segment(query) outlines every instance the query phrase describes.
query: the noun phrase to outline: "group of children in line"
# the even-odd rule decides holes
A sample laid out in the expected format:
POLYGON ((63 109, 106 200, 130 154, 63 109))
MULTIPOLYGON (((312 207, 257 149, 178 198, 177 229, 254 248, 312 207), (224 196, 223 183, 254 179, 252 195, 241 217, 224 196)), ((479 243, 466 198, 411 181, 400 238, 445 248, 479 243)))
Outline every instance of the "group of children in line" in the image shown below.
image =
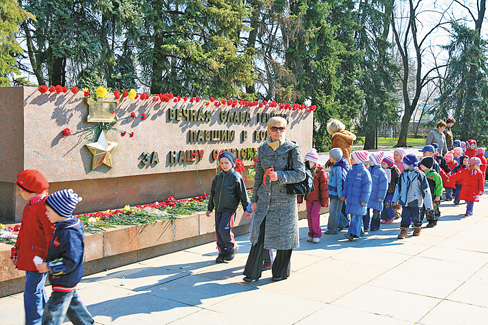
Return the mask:
POLYGON ((399 240, 408 237, 408 228, 413 225, 413 236, 419 236, 422 229, 422 224, 425 216, 428 223, 425 228, 435 227, 440 217, 439 204, 445 188, 445 201, 452 201, 454 192, 454 204, 459 204, 461 199, 466 201, 466 216, 472 215, 474 203, 479 201, 479 196, 483 194, 487 162, 484 156, 485 152, 484 148, 478 148, 475 140, 471 139, 466 142, 466 150, 462 149, 460 141, 457 148, 443 156, 438 153, 439 146, 435 143, 419 150, 423 156, 420 160, 413 154, 408 154, 401 148, 395 149, 393 157, 386 157, 383 152, 352 151, 350 162, 344 157, 340 148, 330 149, 329 158, 333 165, 327 177, 318 162, 318 154, 314 148, 306 154, 305 161, 311 162, 312 170, 317 169, 314 180, 315 191, 304 196, 307 203, 307 217, 309 228, 308 241, 316 243, 320 242, 320 206, 328 206, 329 199, 329 217, 325 234, 336 234, 346 227, 349 231, 343 236, 352 241, 368 231, 378 231, 382 223, 390 223, 401 216, 399 240))
MULTIPOLYGON (((428 222, 427 227, 435 227, 440 217, 439 204, 444 186, 446 201, 451 201, 454 193, 454 203, 458 205, 461 199, 466 201, 466 216, 473 215, 473 206, 483 192, 487 164, 483 148, 477 148, 476 140, 470 139, 465 150, 460 145, 442 157, 435 145, 427 145, 421 151, 424 157, 419 161, 416 155, 408 154, 401 148, 395 150, 393 157, 386 157, 383 152, 352 151, 350 161, 344 157, 341 148, 331 149, 329 157, 333 165, 328 175, 320 165, 318 153, 314 148, 304 156, 306 167, 310 169, 314 179, 314 191, 305 195, 309 231, 307 241, 319 243, 322 234, 319 214, 321 207, 329 207, 329 218, 325 234, 335 234, 348 227, 348 232, 343 235, 351 241, 368 231, 380 230, 380 223, 391 223, 401 213, 400 239, 408 237, 408 229, 413 224, 413 236, 420 235, 424 215, 428 222)), ((18 269, 26 271, 24 302, 27 324, 61 324, 66 316, 75 324, 93 324, 94 320, 76 294, 76 287, 83 274, 84 235, 82 222, 71 214, 81 199, 72 189, 59 191, 48 195, 49 181, 37 170, 26 170, 18 174, 17 185, 23 198, 28 201, 23 213, 21 229, 16 243, 12 250, 11 258, 18 269), (48 275, 54 290, 48 302, 44 286, 48 275)), ((232 261, 238 249, 232 231, 239 202, 245 208, 246 218, 251 217, 252 211, 243 178, 235 169, 235 155, 225 150, 218 158, 222 171, 213 179, 207 217, 215 208, 215 224, 218 252, 217 262, 232 261)), ((262 269, 269 269, 273 261, 273 251, 269 250, 262 269)))

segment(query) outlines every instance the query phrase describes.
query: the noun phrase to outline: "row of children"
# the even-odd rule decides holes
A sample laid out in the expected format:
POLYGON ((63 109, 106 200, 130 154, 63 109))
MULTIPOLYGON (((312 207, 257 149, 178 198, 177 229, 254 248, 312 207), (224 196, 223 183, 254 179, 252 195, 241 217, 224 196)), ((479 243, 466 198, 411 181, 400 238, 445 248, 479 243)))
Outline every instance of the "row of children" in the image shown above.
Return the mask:
POLYGON ((401 231, 397 238, 402 239, 407 237, 409 225, 414 224, 414 236, 420 235, 423 220, 425 216, 428 222, 426 227, 431 228, 436 226, 440 216, 439 204, 441 200, 443 185, 446 189, 446 201, 451 200, 452 190, 455 189, 455 204, 459 204, 459 200, 465 200, 467 204, 466 216, 472 215, 474 202, 477 202, 484 189, 486 162, 483 148, 476 149, 476 142, 470 139, 468 142, 471 158, 463 153, 460 147, 442 157, 438 152, 438 144, 428 145, 419 151, 424 154, 421 160, 412 154, 407 155, 403 149, 396 149, 393 157, 385 157, 383 152, 369 153, 365 151, 354 151, 351 155, 351 168, 347 159, 342 156, 342 150, 338 148, 331 149, 329 156, 333 165, 328 175, 318 163, 318 154, 314 148, 305 155, 306 166, 311 169, 314 176, 315 191, 305 196, 307 203, 307 217, 309 228, 308 241, 318 243, 321 237, 320 219, 319 212, 321 206, 329 206, 329 217, 325 234, 335 234, 346 228, 350 228, 344 236, 351 241, 359 237, 368 230, 374 231, 379 230, 381 223, 391 223, 399 213, 393 210, 401 211, 401 231), (456 165, 456 158, 461 162, 456 165))
POLYGON ((83 276, 84 254, 84 240, 83 223, 77 218, 73 217, 72 213, 81 198, 72 189, 59 191, 48 195, 49 181, 37 170, 25 170, 19 173, 16 183, 23 199, 29 201, 23 211, 21 226, 15 246, 11 250, 11 258, 17 269, 26 271, 26 280, 24 294, 24 304, 26 324, 62 324, 66 316, 75 324, 94 324, 94 320, 76 293, 76 286, 83 276), (44 287, 48 273, 53 292, 48 300, 44 287))

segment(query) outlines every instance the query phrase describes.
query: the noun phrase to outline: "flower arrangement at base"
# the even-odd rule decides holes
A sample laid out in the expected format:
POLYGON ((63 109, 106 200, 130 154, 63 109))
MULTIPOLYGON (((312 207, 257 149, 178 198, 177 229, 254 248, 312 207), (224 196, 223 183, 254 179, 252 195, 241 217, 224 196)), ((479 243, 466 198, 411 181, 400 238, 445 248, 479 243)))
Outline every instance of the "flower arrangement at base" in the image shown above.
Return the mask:
POLYGON ((207 210, 208 200, 209 195, 204 194, 188 199, 181 199, 177 200, 172 195, 163 202, 156 202, 151 204, 131 206, 127 205, 122 209, 102 211, 78 215, 76 217, 83 221, 85 226, 85 231, 92 233, 96 233, 103 230, 104 228, 115 227, 119 225, 135 225, 153 223, 159 220, 172 220, 177 219, 181 215, 190 215, 196 212, 202 212, 207 210))
MULTIPOLYGON (((18 226, 15 226, 15 228, 10 227, 6 227, 5 225, 0 223, 0 242, 3 243, 9 244, 13 244, 15 243, 18 235, 13 232, 19 230, 13 230, 18 226)), ((20 230, 20 226, 18 229, 20 230)))

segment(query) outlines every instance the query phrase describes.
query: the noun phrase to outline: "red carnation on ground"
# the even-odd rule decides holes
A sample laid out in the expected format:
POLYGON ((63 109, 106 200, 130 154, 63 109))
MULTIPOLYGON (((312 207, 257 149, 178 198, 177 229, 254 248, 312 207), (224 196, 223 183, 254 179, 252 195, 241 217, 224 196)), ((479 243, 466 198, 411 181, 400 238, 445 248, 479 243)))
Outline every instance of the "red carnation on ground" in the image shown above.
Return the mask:
POLYGON ((155 102, 159 101, 159 97, 160 96, 156 95, 152 98, 153 102, 155 102))
POLYGON ((114 93, 114 99, 120 99, 120 94, 119 90, 115 90, 114 93))
POLYGON ((64 136, 72 135, 71 134, 71 132, 69 128, 65 128, 64 130, 63 128, 63 132, 62 130, 64 136))
POLYGON ((47 92, 49 88, 48 87, 47 85, 41 85, 38 89, 38 91, 42 93, 43 94, 47 92))
POLYGON ((134 136, 134 132, 132 132, 128 135, 132 138, 134 136))
POLYGON ((209 102, 208 102, 204 105, 207 106, 211 103, 209 102))
POLYGON ((122 137, 126 135, 126 132, 124 131, 120 133, 122 137))
POLYGON ((146 118, 146 116, 143 112, 141 115, 141 120, 145 120, 146 118))
POLYGON ((57 93, 58 94, 59 94, 63 91, 63 87, 61 85, 57 85, 56 84, 55 89, 57 93))
POLYGON ((86 97, 90 96, 90 92, 91 91, 87 90, 85 91, 84 92, 84 96, 86 97))
POLYGON ((177 103, 178 101, 177 97, 176 99, 175 97, 173 100, 174 103, 177 103))
POLYGON ((15 225, 13 229, 15 230, 13 231, 18 231, 16 232, 20 231, 21 226, 19 225, 15 225))
POLYGON ((135 112, 131 112, 130 115, 132 118, 135 118, 136 116, 135 112))
POLYGON ((139 98, 139 94, 136 94, 135 98, 133 99, 138 99, 139 98))
POLYGON ((190 103, 193 103, 195 99, 193 96, 190 100, 190 103))
POLYGON ((128 91, 124 90, 122 93, 122 97, 125 98, 128 96, 128 91))
POLYGON ((197 103, 200 102, 201 98, 198 96, 197 95, 196 100, 197 103))
POLYGON ((188 99, 188 97, 186 95, 184 98, 185 103, 188 99))
POLYGON ((49 92, 53 93, 53 92, 57 91, 56 90, 54 86, 52 86, 48 89, 49 91, 49 92))
POLYGON ((71 89, 71 91, 73 94, 77 94, 79 90, 77 86, 73 86, 71 89))
POLYGON ((226 105, 227 101, 224 99, 222 99, 221 102, 222 105, 226 105))
POLYGON ((62 87, 62 92, 65 93, 69 92, 68 91, 68 88, 65 86, 62 87))

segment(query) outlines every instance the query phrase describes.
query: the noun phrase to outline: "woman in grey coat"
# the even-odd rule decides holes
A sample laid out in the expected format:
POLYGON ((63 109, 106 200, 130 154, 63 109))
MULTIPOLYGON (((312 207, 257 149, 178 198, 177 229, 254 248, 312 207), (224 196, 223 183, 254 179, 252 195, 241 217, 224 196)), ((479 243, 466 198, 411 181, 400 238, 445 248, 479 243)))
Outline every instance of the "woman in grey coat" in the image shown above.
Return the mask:
POLYGON ((439 121, 437 124, 437 128, 433 130, 428 133, 426 141, 426 145, 431 145, 436 142, 439 146, 439 152, 441 155, 445 155, 447 153, 447 149, 446 138, 444 134, 447 124, 443 121, 439 121))
POLYGON ((249 282, 261 278, 264 258, 268 249, 277 249, 277 255, 272 267, 272 281, 279 281, 287 278, 290 274, 290 261, 292 249, 299 247, 298 216, 297 200, 296 195, 288 195, 286 189, 286 184, 300 182, 305 179, 305 168, 303 159, 298 146, 295 142, 285 139, 285 130, 287 121, 281 117, 275 116, 268 121, 268 136, 267 142, 260 146, 257 159, 253 195, 251 199, 254 216, 250 239, 252 245, 244 271, 244 281, 249 282), (290 151, 293 169, 284 171, 288 159, 290 151), (274 167, 273 171, 267 170, 274 167))

